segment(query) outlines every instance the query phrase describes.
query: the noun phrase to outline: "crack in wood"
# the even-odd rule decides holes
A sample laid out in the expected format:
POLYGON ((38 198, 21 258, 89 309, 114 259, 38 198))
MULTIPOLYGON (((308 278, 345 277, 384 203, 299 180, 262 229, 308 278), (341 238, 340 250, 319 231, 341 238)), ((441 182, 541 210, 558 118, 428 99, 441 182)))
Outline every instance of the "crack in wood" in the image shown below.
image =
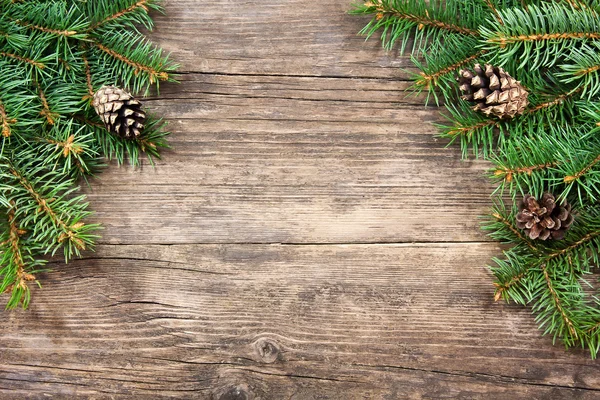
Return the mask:
POLYGON ((495 380, 505 383, 519 384, 526 385, 546 387, 577 390, 600 391, 600 388, 577 386, 571 386, 556 384, 530 381, 524 378, 502 375, 489 374, 478 372, 448 371, 418 368, 393 365, 380 365, 358 364, 351 364, 354 366, 378 369, 393 369, 438 374, 452 376, 458 376, 472 378, 483 378, 495 380))
POLYGON ((262 371, 249 368, 235 368, 236 370, 240 370, 258 374, 262 375, 266 375, 273 376, 294 378, 303 379, 308 379, 322 381, 338 382, 361 383, 368 383, 365 381, 353 380, 347 379, 343 379, 327 377, 322 377, 310 375, 292 374, 281 373, 281 374, 270 372, 265 371, 267 370, 262 370, 262 371))

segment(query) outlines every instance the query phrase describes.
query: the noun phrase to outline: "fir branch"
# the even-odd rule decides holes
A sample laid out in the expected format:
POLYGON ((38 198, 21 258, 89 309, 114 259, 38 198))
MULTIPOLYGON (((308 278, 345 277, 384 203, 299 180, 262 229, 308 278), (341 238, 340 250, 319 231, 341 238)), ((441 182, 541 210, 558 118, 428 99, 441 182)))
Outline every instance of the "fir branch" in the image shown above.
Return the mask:
POLYGON ((82 54, 82 59, 84 63, 85 67, 86 86, 87 86, 88 95, 90 102, 93 97, 95 92, 93 87, 92 80, 91 72, 89 62, 87 56, 84 54, 82 54))
MULTIPOLYGON (((452 140, 456 137, 465 136, 469 137, 474 135, 481 130, 485 128, 494 127, 498 128, 504 125, 508 125, 512 121, 504 121, 490 118, 484 119, 479 118, 477 121, 472 123, 470 119, 465 120, 466 123, 458 123, 453 126, 449 126, 444 132, 444 136, 449 136, 452 140)), ((569 98, 573 96, 577 91, 570 91, 570 92, 558 95, 552 100, 539 104, 531 108, 526 109, 525 113, 530 114, 534 114, 545 109, 564 103, 569 98)), ((461 100, 461 104, 465 104, 465 102, 461 100)), ((463 115, 467 115, 464 112, 463 115)))
POLYGON ((383 0, 373 0, 365 3, 364 5, 371 13, 375 13, 377 19, 382 19, 386 17, 393 17, 408 21, 417 24, 418 29, 422 29, 426 26, 433 27, 443 30, 468 35, 477 36, 479 35, 478 31, 470 29, 454 24, 430 17, 428 9, 425 10, 425 15, 419 15, 401 10, 393 6, 391 2, 387 2, 383 0))
POLYGON ((43 212, 48 215, 55 225, 65 230, 68 230, 68 226, 61 218, 57 216, 53 209, 49 205, 50 199, 44 198, 34 187, 24 175, 20 173, 17 169, 13 167, 9 167, 9 171, 17 180, 22 187, 26 190, 39 206, 38 211, 43 212))
POLYGON ((495 292, 494 297, 496 301, 502 298, 507 301, 512 300, 520 304, 525 305, 529 303, 532 299, 532 294, 529 288, 529 284, 531 280, 531 265, 536 259, 529 254, 525 252, 521 246, 516 246, 504 252, 505 260, 494 258, 493 260, 497 266, 490 268, 497 280, 494 282, 495 292))
POLYGON ((96 41, 93 41, 92 44, 99 49, 110 56, 134 68, 135 75, 144 72, 148 74, 149 78, 151 84, 156 82, 158 80, 165 81, 169 79, 169 75, 167 72, 158 70, 149 66, 136 62, 121 54, 116 51, 111 49, 96 41))
POLYGON ((514 287, 521 283, 521 282, 526 276, 527 272, 523 272, 513 277, 507 282, 502 283, 498 282, 494 282, 493 284, 495 288, 494 299, 496 302, 503 298, 505 298, 507 293, 514 287))
POLYGON ((7 241, 10 249, 10 260, 15 269, 15 275, 14 282, 6 287, 5 291, 9 292, 13 292, 13 297, 19 302, 23 301, 25 297, 29 297, 29 291, 28 282, 35 281, 36 279, 34 275, 26 272, 25 267, 26 269, 25 263, 21 255, 21 247, 22 249, 21 237, 27 232, 24 230, 19 228, 15 215, 15 206, 14 202, 11 202, 11 207, 8 212, 9 237, 7 241))
POLYGON ((511 44, 527 42, 540 41, 572 40, 575 39, 600 39, 600 33, 594 32, 561 32, 559 33, 551 33, 539 34, 521 35, 507 36, 500 34, 498 36, 487 39, 486 43, 494 44, 504 48, 511 44))
POLYGON ((77 195, 77 179, 95 173, 103 164, 103 156, 117 158, 121 164, 128 155, 132 165, 139 165, 142 151, 152 160, 159 157, 159 150, 168 147, 162 121, 148 118, 140 137, 135 140, 124 140, 106 131, 88 100, 94 93, 94 89, 106 85, 116 85, 137 92, 159 81, 173 80, 172 73, 176 67, 162 51, 146 40, 139 26, 152 29, 152 19, 148 12, 160 10, 159 0, 127 0, 73 1, 69 0, 31 1, 0 0, 2 10, 0 16, 0 139, 4 138, 0 154, 0 293, 10 289, 11 294, 6 308, 16 307, 20 300, 25 308, 31 295, 22 278, 34 273, 45 261, 36 258, 64 250, 65 261, 91 247, 98 236, 92 233, 100 226, 83 221, 90 215, 84 195, 77 195), (17 239, 16 226, 23 232, 17 239))
POLYGON ((564 182, 568 184, 571 183, 576 180, 580 179, 583 175, 587 173, 599 162, 600 162, 600 153, 598 156, 582 169, 577 172, 573 175, 569 175, 565 177, 564 178, 564 182))
POLYGON ((592 240, 600 235, 600 230, 594 231, 587 234, 580 239, 574 243, 564 248, 550 254, 544 259, 547 261, 549 261, 572 251, 579 248, 579 247, 588 243, 592 240))
POLYGON ((598 186, 598 170, 600 166, 600 140, 596 138, 589 124, 572 127, 568 125, 557 124, 549 127, 540 126, 524 130, 522 125, 515 128, 516 137, 505 143, 491 158, 495 166, 490 172, 490 178, 502 181, 497 191, 503 192, 505 184, 509 184, 510 192, 514 199, 517 194, 530 193, 537 197, 549 190, 560 199, 566 199, 573 190, 577 190, 579 202, 582 206, 589 200, 600 198, 600 190, 598 186))
POLYGON ((582 9, 576 10, 568 4, 554 3, 542 3, 538 5, 529 5, 525 8, 504 9, 498 12, 504 24, 500 25, 490 23, 481 26, 482 47, 496 53, 496 57, 509 69, 521 69, 526 66, 533 71, 541 66, 552 67, 555 63, 571 53, 573 42, 600 39, 600 20, 595 12, 589 9, 582 9))
POLYGON ((502 131, 498 135, 496 130, 502 127, 502 123, 498 119, 487 118, 480 113, 475 112, 468 102, 460 100, 457 102, 446 102, 446 108, 449 113, 447 117, 452 123, 449 125, 438 125, 441 131, 440 137, 448 138, 450 144, 459 139, 464 158, 467 157, 471 148, 473 154, 477 156, 482 153, 486 158, 497 142, 503 140, 502 131))
POLYGON ((40 99, 42 103, 42 110, 40 113, 46 120, 48 124, 53 125, 54 125, 59 116, 58 114, 51 111, 47 100, 43 90, 42 89, 38 82, 37 85, 40 99))
POLYGON ((472 136, 476 132, 482 128, 493 127, 499 127, 499 121, 491 119, 479 122, 475 124, 469 125, 463 125, 459 124, 454 126, 449 129, 446 133, 449 137, 453 138, 457 136, 472 136))
POLYGON ((7 138, 11 136, 11 129, 10 124, 14 124, 18 121, 17 120, 13 118, 9 118, 7 115, 4 105, 0 102, 0 124, 2 125, 1 134, 3 137, 7 138))
POLYGON ((537 197, 541 196, 544 192, 550 189, 551 171, 558 166, 561 161, 553 149, 545 145, 554 143, 553 138, 540 138, 534 134, 517 139, 507 141, 490 159, 495 165, 491 170, 489 176, 496 181, 502 181, 493 194, 502 194, 507 184, 513 200, 518 195, 531 194, 537 197))
POLYGON ((48 143, 56 146, 57 150, 58 148, 62 149, 62 154, 65 158, 72 154, 80 154, 84 151, 80 144, 76 143, 74 135, 70 135, 65 141, 57 141, 49 138, 43 139, 48 143))
POLYGON ((448 35, 459 35, 465 37, 479 37, 478 26, 488 13, 486 7, 478 2, 447 2, 439 0, 423 1, 388 0, 373 0, 362 4, 358 4, 351 13, 373 15, 372 19, 360 33, 369 37, 381 29, 381 39, 386 49, 391 49, 398 40, 402 41, 401 51, 403 52, 410 35, 414 36, 412 52, 414 54, 426 49, 430 44, 442 42, 448 35))
POLYGON ((495 162, 489 176, 498 183, 495 194, 509 186, 511 207, 509 212, 503 201, 498 201, 484 228, 494 239, 513 245, 491 269, 496 278, 494 297, 531 305, 539 327, 556 338, 560 337, 568 348, 578 343, 589 348, 593 358, 600 350, 600 301, 595 297, 588 299, 583 289, 584 277, 600 264, 600 210, 597 206, 600 194, 600 103, 595 103, 600 92, 600 2, 575 0, 543 1, 507 0, 447 1, 445 10, 437 0, 376 0, 358 7, 356 13, 375 16, 362 32, 371 35, 380 28, 384 44, 388 49, 398 40, 402 40, 402 51, 412 33, 416 49, 426 52, 412 58, 420 72, 416 77, 415 90, 425 90, 437 97, 440 92, 448 111, 449 124, 441 127, 442 137, 460 141, 464 157, 469 151, 495 162), (512 119, 488 118, 473 109, 473 105, 457 98, 460 94, 452 72, 474 62, 501 67, 528 89, 529 106, 523 114, 512 119), (516 196, 528 193, 538 198, 548 192, 554 193, 557 204, 567 202, 575 207, 571 212, 575 219, 563 240, 532 241, 515 223, 519 207, 516 196), (477 32, 473 35, 444 26, 424 23, 412 16, 440 21, 477 32), (446 11, 456 11, 459 5, 473 6, 473 12, 458 12, 451 16, 446 11))
POLYGON ((551 295, 554 302, 555 307, 559 312, 564 322, 567 326, 571 334, 577 339, 577 333, 571 320, 567 315, 564 307, 557 293, 552 280, 549 276, 547 271, 546 264, 542 263, 539 267, 542 269, 545 281, 548 289, 551 295))
POLYGON ((106 17, 102 20, 91 25, 89 30, 93 30, 109 22, 117 19, 140 8, 147 12, 149 11, 148 4, 151 1, 147 0, 140 0, 125 9, 122 9, 109 16, 106 17))
POLYGON ((491 0, 483 0, 488 8, 492 11, 496 20, 499 24, 504 25, 504 22, 501 17, 496 6, 493 4, 491 0))
POLYGON ((60 30, 36 25, 17 20, 13 21, 18 25, 45 33, 47 33, 58 36, 66 37, 70 37, 79 33, 73 30, 60 30))
POLYGON ((514 175, 523 174, 532 175, 533 171, 538 171, 557 166, 559 164, 556 162, 549 162, 542 164, 514 168, 502 167, 498 168, 493 171, 494 176, 501 177, 508 182, 512 181, 514 175))
POLYGON ((70 3, 62 1, 52 1, 47 3, 33 2, 29 2, 26 4, 20 4, 9 8, 8 14, 11 21, 16 25, 21 26, 29 30, 35 34, 41 35, 39 43, 48 42, 48 40, 54 41, 54 45, 68 46, 67 39, 74 38, 80 40, 85 40, 87 35, 86 29, 89 25, 84 16, 80 5, 76 3, 70 3))
POLYGON ((45 68, 45 64, 42 63, 38 61, 12 53, 1 51, 0 52, 0 56, 16 60, 20 62, 27 63, 41 70, 45 68))
MULTIPOLYGON (((456 140, 460 140, 464 156, 467 156, 469 147, 473 148, 473 154, 478 154, 479 150, 483 150, 484 157, 491 153, 495 146, 502 151, 505 141, 505 134, 514 139, 531 135, 533 131, 538 131, 546 124, 551 124, 561 125, 561 118, 566 118, 569 110, 556 109, 553 107, 560 107, 566 104, 573 107, 569 100, 580 91, 576 89, 563 93, 557 94, 551 99, 538 104, 532 103, 531 107, 525 110, 523 116, 510 120, 501 120, 494 118, 487 118, 471 109, 470 104, 463 100, 456 100, 449 94, 446 106, 452 117, 452 125, 441 125, 442 131, 441 136, 449 138, 451 143, 456 140), (494 130, 500 131, 494 141, 494 130), (459 104, 453 104, 455 100, 459 104)), ((533 165, 546 164, 555 164, 557 160, 547 160, 533 165)))
POLYGON ((541 110, 550 108, 554 106, 563 104, 566 101, 571 98, 582 90, 582 87, 576 89, 567 91, 569 92, 556 95, 553 99, 543 102, 532 107, 527 109, 526 112, 530 114, 536 113, 536 112, 541 110))
POLYGON ((578 48, 572 49, 571 53, 566 56, 566 63, 560 66, 562 72, 557 73, 557 77, 566 84, 576 84, 584 97, 591 99, 600 93, 600 56, 598 53, 600 50, 600 43, 596 41, 589 44, 583 45, 578 48))
POLYGON ((139 32, 138 25, 141 25, 149 31, 153 29, 153 22, 149 15, 150 11, 162 12, 161 0, 113 0, 100 10, 92 3, 88 3, 87 12, 92 22, 90 26, 90 32, 104 29, 110 30, 116 26, 125 26, 139 32))
POLYGON ((501 223, 515 235, 521 242, 526 244, 530 249, 536 253, 540 251, 532 243, 529 239, 522 235, 521 231, 512 223, 499 212, 495 212, 491 214, 497 221, 501 223))
MULTIPOLYGON (((92 247, 97 236, 90 233, 98 229, 98 224, 86 224, 82 220, 91 214, 86 209, 88 204, 83 202, 85 196, 72 197, 71 194, 79 188, 73 187, 73 181, 65 178, 64 174, 59 171, 48 171, 42 166, 37 166, 38 174, 35 178, 35 183, 27 177, 15 166, 7 162, 7 172, 4 176, 12 176, 17 184, 8 199, 24 205, 20 213, 30 213, 35 209, 35 214, 25 216, 24 220, 31 224, 36 237, 36 242, 41 248, 42 254, 54 253, 61 247, 64 251, 65 260, 68 261, 72 256, 80 254, 82 250, 92 247), (39 183, 44 180, 53 186, 49 188, 43 187, 39 189, 39 183)), ((27 166, 34 160, 25 160, 27 166)), ((20 155, 27 155, 27 150, 20 155)))
POLYGON ((488 51, 484 50, 479 50, 479 51, 449 65, 441 68, 434 71, 426 72, 422 71, 419 78, 415 82, 417 86, 422 86, 426 89, 429 89, 433 86, 437 86, 439 78, 442 76, 453 72, 467 64, 468 64, 485 54, 488 51))
POLYGON ((600 327, 600 321, 590 327, 585 330, 585 333, 588 334, 589 334, 596 330, 600 327))
POLYGON ((40 143, 38 157, 43 157, 48 167, 54 170, 61 170, 66 175, 70 176, 74 179, 87 175, 92 174, 102 166, 102 162, 98 159, 100 152, 93 134, 87 126, 72 119, 70 120, 64 119, 40 136, 35 138, 36 143, 40 143))

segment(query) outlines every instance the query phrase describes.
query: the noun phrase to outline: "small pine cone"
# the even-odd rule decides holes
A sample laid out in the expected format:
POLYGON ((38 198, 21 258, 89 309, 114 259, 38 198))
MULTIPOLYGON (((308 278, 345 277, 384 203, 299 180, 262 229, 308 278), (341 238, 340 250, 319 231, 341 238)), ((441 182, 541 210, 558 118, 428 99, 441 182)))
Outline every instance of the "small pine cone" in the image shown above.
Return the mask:
POLYGON ((112 86, 104 86, 94 94, 92 103, 96 112, 100 117, 109 131, 125 139, 134 139, 139 136, 146 120, 146 114, 141 108, 141 103, 125 90, 112 86))
POLYGON ((475 64, 473 71, 464 69, 459 72, 459 80, 460 89, 463 94, 461 98, 470 102, 475 103, 474 110, 479 111, 488 116, 493 115, 500 118, 512 118, 523 113, 528 105, 528 93, 522 85, 508 74, 503 68, 494 67, 488 63, 483 67, 479 64, 475 64))
POLYGON ((544 193, 539 203, 533 196, 526 194, 519 206, 519 211, 516 217, 517 227, 524 230, 530 239, 536 239, 545 240, 551 237, 553 239, 558 240, 562 239, 574 220, 573 214, 571 212, 571 207, 566 201, 559 205, 555 204, 555 197, 549 193, 544 193))

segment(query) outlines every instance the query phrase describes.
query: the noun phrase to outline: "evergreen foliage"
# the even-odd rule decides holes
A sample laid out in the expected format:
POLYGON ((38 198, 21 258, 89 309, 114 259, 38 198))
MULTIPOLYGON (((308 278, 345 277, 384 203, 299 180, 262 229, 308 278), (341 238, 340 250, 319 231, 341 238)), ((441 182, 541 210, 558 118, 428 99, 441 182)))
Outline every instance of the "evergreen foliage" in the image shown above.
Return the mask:
POLYGON ((470 154, 483 157, 494 163, 488 175, 498 186, 492 196, 494 207, 484 228, 495 239, 512 245, 491 269, 495 276, 496 298, 531 306, 542 332, 562 341, 566 347, 577 346, 588 347, 593 358, 600 352, 600 303, 596 275, 600 256, 600 84, 600 1, 594 0, 371 0, 355 6, 352 13, 373 16, 361 33, 371 36, 379 31, 384 45, 388 50, 398 43, 402 51, 409 49, 419 73, 415 75, 414 91, 424 91, 439 104, 445 105, 448 122, 440 127, 441 135, 451 142, 460 142, 465 158, 470 154), (524 114, 511 119, 497 119, 473 110, 471 104, 461 99, 456 80, 460 69, 471 69, 476 62, 503 68, 528 89, 530 103, 524 114), (558 202, 567 201, 573 206, 575 221, 563 240, 531 240, 516 224, 517 206, 526 193, 539 199, 545 192, 554 193, 558 202))
POLYGON ((103 158, 116 159, 120 165, 127 159, 134 166, 139 164, 143 152, 151 159, 159 157, 159 149, 168 147, 162 120, 150 117, 143 132, 137 140, 125 140, 107 131, 91 105, 91 99, 95 91, 106 85, 116 85, 137 93, 147 94, 151 85, 164 81, 172 81, 176 66, 157 48, 146 40, 140 28, 152 29, 152 20, 148 12, 161 10, 158 0, 36 0, 28 1, 0 0, 0 162, 0 293, 8 292, 7 308, 27 307, 30 299, 30 284, 37 281, 35 274, 43 270, 46 256, 62 251, 66 261, 93 247, 99 225, 85 222, 90 213, 85 196, 77 194, 79 181, 99 173, 103 164, 103 158))

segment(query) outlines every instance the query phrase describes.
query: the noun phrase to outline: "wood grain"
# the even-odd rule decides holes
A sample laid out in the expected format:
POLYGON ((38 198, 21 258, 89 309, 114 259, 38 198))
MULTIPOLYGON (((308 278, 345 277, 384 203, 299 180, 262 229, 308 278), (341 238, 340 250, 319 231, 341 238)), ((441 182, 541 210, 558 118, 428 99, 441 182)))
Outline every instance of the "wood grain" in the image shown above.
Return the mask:
POLYGON ((418 245, 127 245, 101 246, 95 256, 74 262, 42 277, 48 289, 36 291, 36 300, 29 311, 12 313, 0 329, 2 340, 0 388, 18 387, 22 394, 87 395, 97 398, 125 395, 231 399, 404 398, 476 398, 486 396, 518 398, 593 398, 599 385, 598 366, 581 351, 567 352, 539 335, 527 310, 493 302, 489 273, 482 267, 491 252, 499 251, 494 244, 424 244, 418 245))
POLYGON ((34 291, 30 310, 7 312, 0 328, 0 399, 213 399, 217 400, 402 399, 594 399, 600 397, 600 369, 584 350, 566 351, 539 333, 529 309, 493 302, 492 276, 485 267, 502 249, 480 233, 478 217, 487 212, 492 185, 483 175, 489 165, 479 160, 462 161, 458 147, 436 138, 433 123, 443 121, 436 106, 423 107, 423 97, 407 97, 412 66, 408 57, 384 52, 376 38, 367 42, 356 34, 367 20, 348 15, 350 0, 308 1, 167 0, 151 38, 182 64, 181 83, 165 85, 144 104, 170 121, 172 147, 154 169, 146 165, 138 170, 112 165, 85 191, 104 230, 97 252, 65 265, 58 259, 49 264, 54 271, 39 275, 44 287, 34 291))
POLYGON ((207 73, 316 76, 398 78, 399 68, 412 69, 413 65, 408 57, 397 57, 397 52, 385 53, 376 39, 366 42, 364 37, 357 34, 368 21, 368 17, 350 16, 347 12, 352 8, 353 0, 338 0, 323 2, 311 2, 306 0, 266 1, 199 0, 166 1, 166 15, 157 17, 153 40, 177 59, 184 71, 207 73))
POLYGON ((91 188, 90 199, 101 221, 107 228, 103 240, 108 243, 331 243, 475 241, 487 240, 479 230, 479 217, 489 211, 492 186, 483 175, 488 166, 480 161, 461 161, 458 148, 445 148, 446 143, 435 137, 436 129, 430 122, 440 120, 438 108, 417 107, 406 102, 406 83, 365 79, 200 75, 184 75, 181 84, 163 87, 161 99, 151 101, 154 111, 169 118, 174 133, 172 141, 173 149, 156 168, 135 172, 127 168, 111 169, 91 188))

